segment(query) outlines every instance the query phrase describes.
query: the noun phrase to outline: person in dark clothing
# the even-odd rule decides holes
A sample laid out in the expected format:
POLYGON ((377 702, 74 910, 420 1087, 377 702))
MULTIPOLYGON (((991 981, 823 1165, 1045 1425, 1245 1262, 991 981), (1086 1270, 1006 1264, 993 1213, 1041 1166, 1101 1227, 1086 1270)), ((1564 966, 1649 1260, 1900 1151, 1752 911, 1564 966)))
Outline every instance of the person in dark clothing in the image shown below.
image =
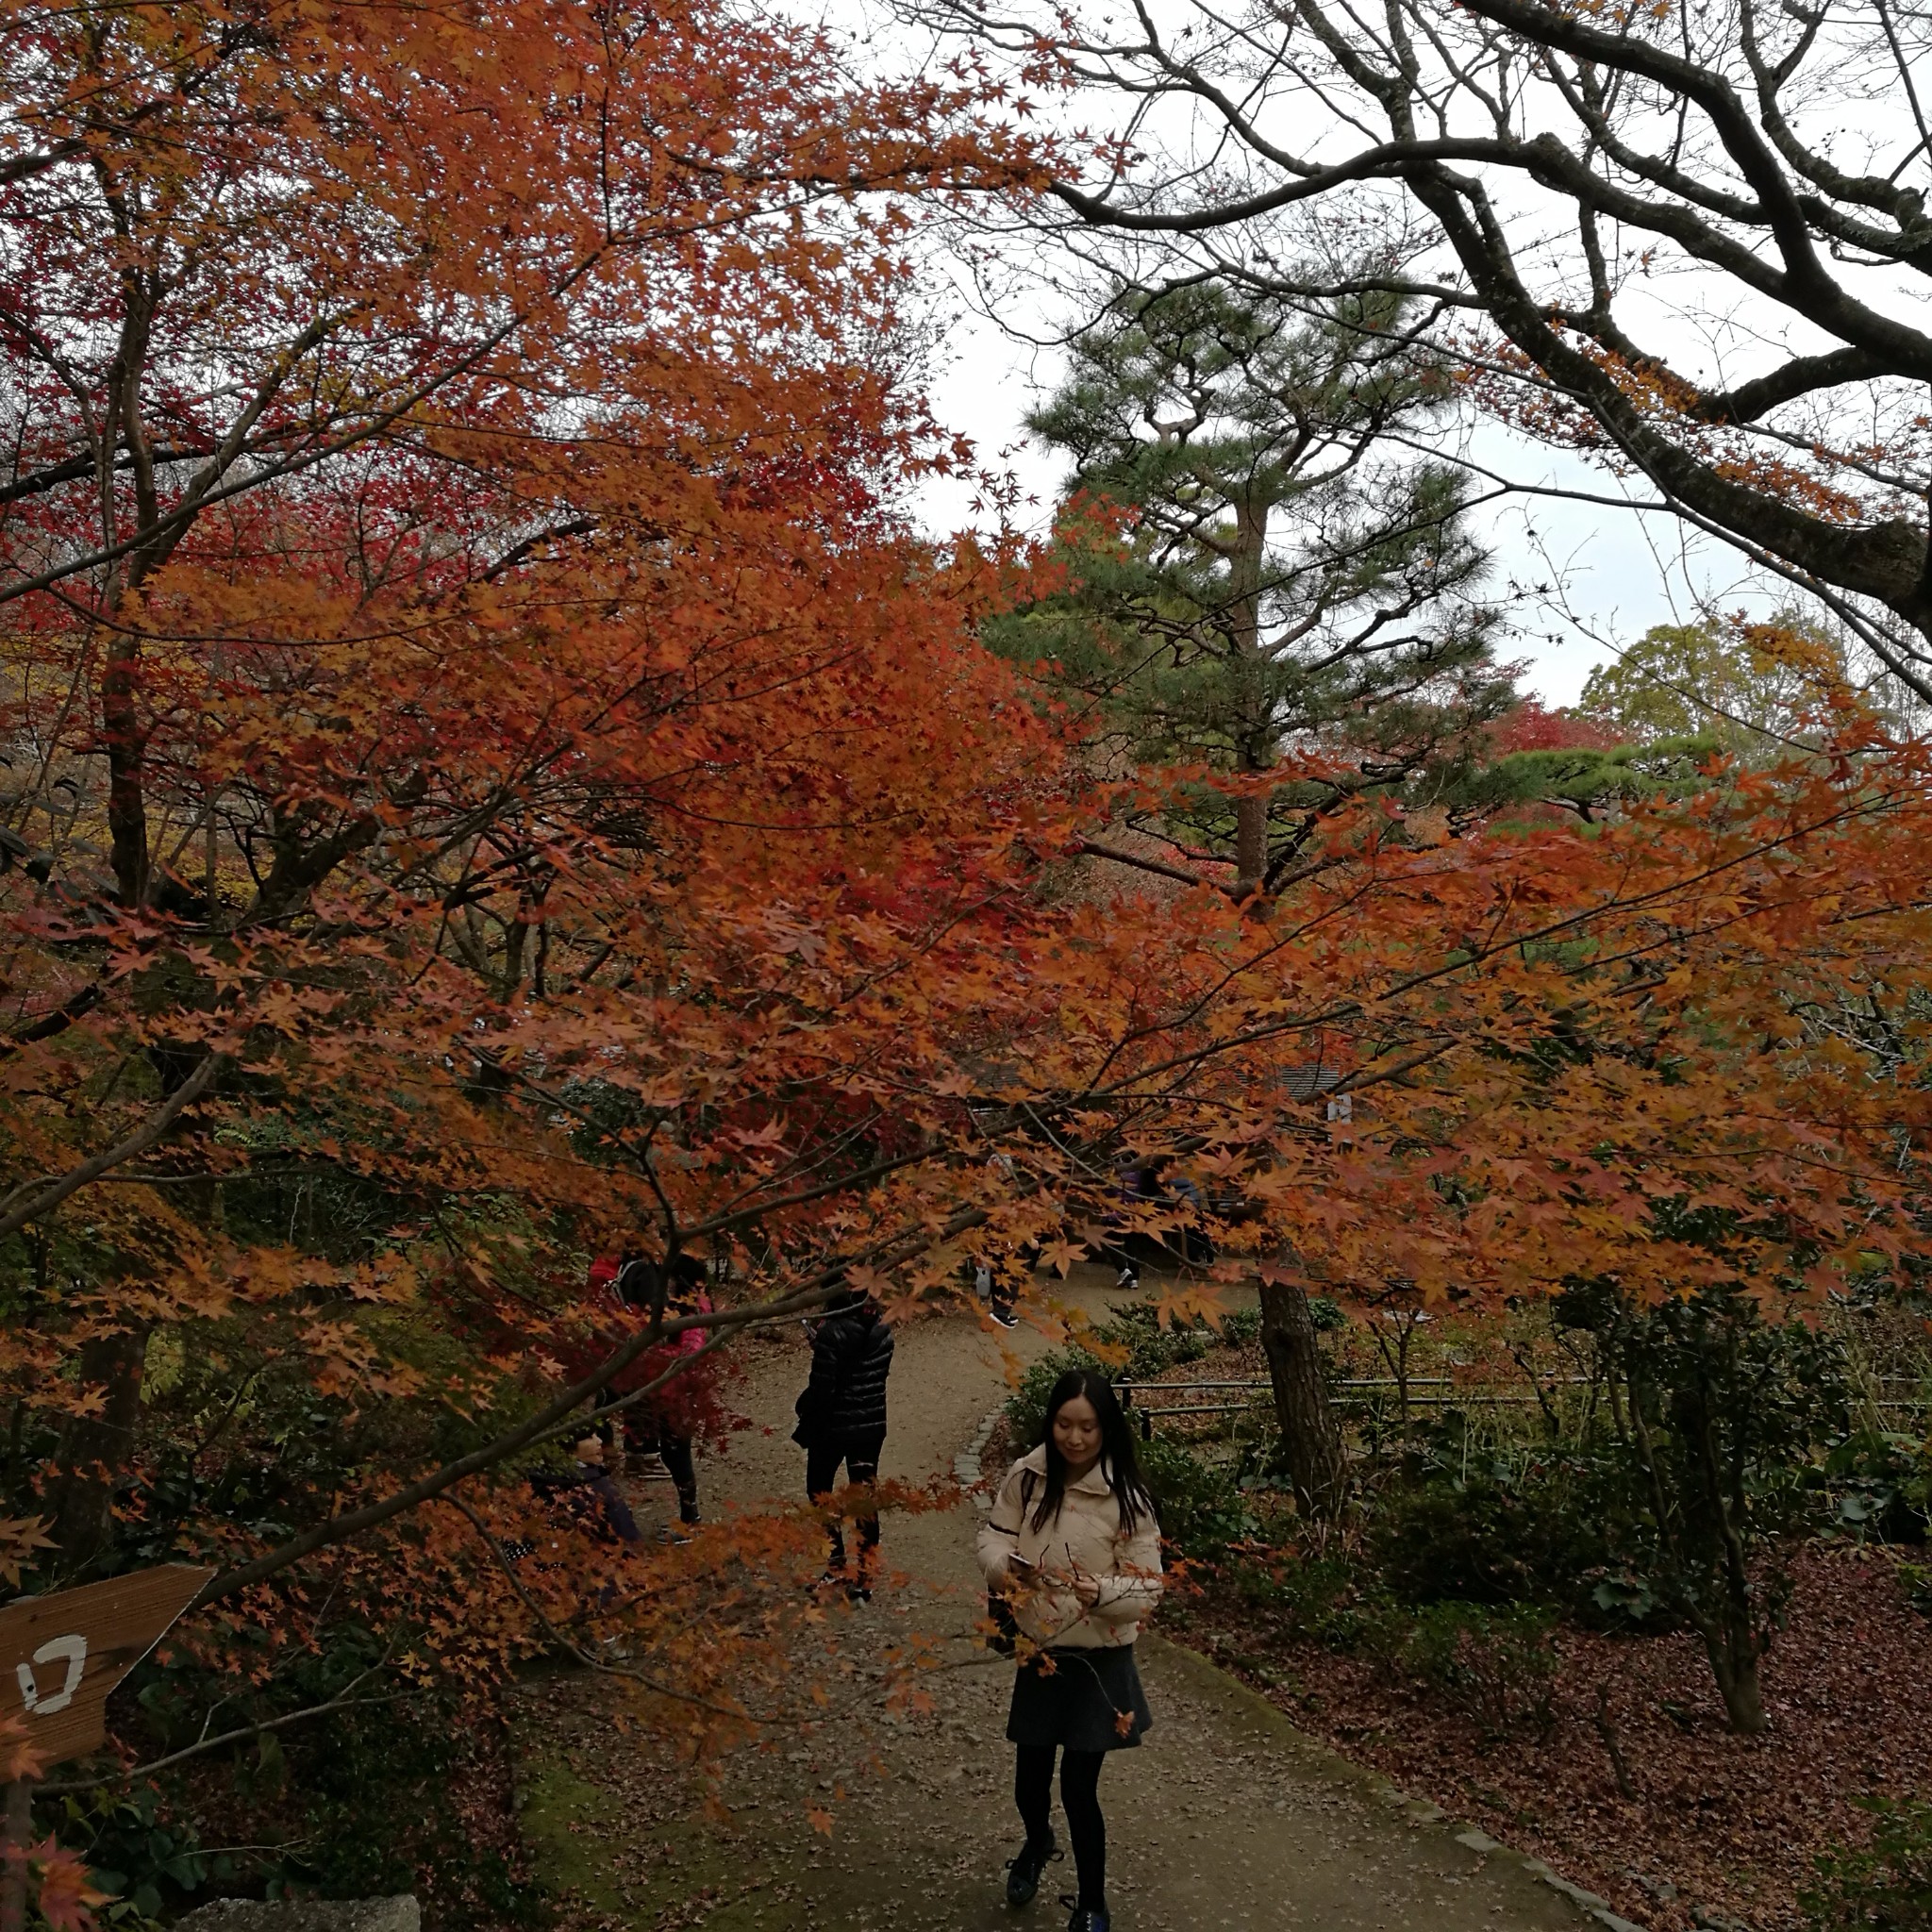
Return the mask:
POLYGON ((575 1445, 575 1466, 566 1473, 537 1472, 531 1478, 533 1490, 548 1502, 557 1505, 567 1521, 605 1543, 640 1544, 642 1536, 626 1503, 605 1464, 606 1445, 600 1435, 588 1434, 575 1445))
POLYGON ((1197 1183, 1172 1165, 1170 1157, 1158 1156, 1119 1171, 1121 1204, 1125 1212, 1112 1218, 1102 1257, 1117 1265, 1116 1290, 1133 1291, 1141 1287, 1141 1251, 1151 1249, 1181 1265, 1208 1265, 1215 1259, 1212 1241, 1198 1222, 1206 1210, 1206 1203, 1197 1183), (1147 1206, 1178 1204, 1189 1213, 1191 1223, 1163 1237, 1134 1231, 1134 1210, 1147 1206))
POLYGON ((974 1261, 974 1291, 987 1302, 990 1318, 1002 1328, 1012 1329, 1019 1325, 1019 1318, 1015 1310, 1022 1277, 1030 1273, 1025 1254, 1016 1257, 1003 1248, 995 1248, 974 1261))
POLYGON ((1140 1260, 1134 1247, 1128 1244, 1141 1239, 1133 1232, 1132 1209, 1158 1197, 1150 1171, 1138 1164, 1129 1164, 1117 1172, 1121 1206, 1125 1212, 1108 1216, 1108 1240, 1102 1250, 1102 1258, 1117 1266, 1116 1291, 1134 1291, 1140 1288, 1140 1260))
MULTIPOLYGON (((1013 1329, 1019 1325, 1015 1307, 1024 1279, 1030 1274, 1033 1257, 1023 1251, 1016 1255, 1008 1242, 994 1241, 974 1261, 974 1291, 986 1300, 991 1319, 1003 1328, 1013 1329)), ((1010 1187, 1015 1179, 1014 1163, 1008 1155, 996 1148, 988 1160, 988 1170, 999 1183, 1010 1187)))
MULTIPOLYGON (((874 1302, 861 1291, 850 1291, 812 1329, 812 1363, 808 1386, 797 1399, 793 1440, 807 1450, 806 1491, 814 1504, 824 1505, 833 1490, 842 1461, 850 1483, 862 1486, 875 1482, 887 1430, 887 1386, 894 1347, 893 1334, 874 1302)), ((859 1600, 869 1598, 879 1538, 878 1519, 872 1513, 858 1522, 858 1560, 856 1573, 848 1578, 842 1524, 836 1518, 829 1524, 830 1554, 824 1584, 843 1588, 859 1600)))

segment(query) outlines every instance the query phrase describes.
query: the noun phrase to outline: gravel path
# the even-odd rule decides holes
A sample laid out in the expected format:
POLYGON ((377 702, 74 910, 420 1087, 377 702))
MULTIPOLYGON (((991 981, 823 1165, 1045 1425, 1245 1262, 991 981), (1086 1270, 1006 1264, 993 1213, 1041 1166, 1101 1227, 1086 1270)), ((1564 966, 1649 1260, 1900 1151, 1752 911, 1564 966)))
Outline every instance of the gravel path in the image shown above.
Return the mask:
MULTIPOLYGON (((545 1862, 579 1893, 578 1924, 732 1932, 811 1927, 948 1932, 1062 1925, 1054 1892, 1072 1888, 1071 1864, 1052 1867, 1039 1901, 1023 1915, 1004 1907, 1001 1868, 1018 1842, 1003 1726, 1011 1669, 967 1641, 980 1606, 970 1522, 956 1512, 887 1519, 886 1559, 906 1580, 843 1623, 841 1645, 861 1681, 887 1647, 919 1632, 950 1640, 924 1714, 826 1726, 809 1745, 742 1755, 727 1775, 728 1826, 691 1817, 675 1775, 612 1743, 595 1679, 554 1677, 525 1693, 526 1827, 545 1862), (829 1839, 812 1830, 804 1809, 843 1789, 829 1839)), ((1101 1786, 1109 1826, 1109 1896, 1119 1932, 1195 1932, 1195 1928, 1324 1928, 1324 1932, 1466 1932, 1478 1928, 1574 1928, 1605 1922, 1490 1840, 1402 1796, 1294 1730, 1273 1707, 1183 1648, 1151 1638, 1141 1654, 1157 1725, 1142 1748, 1115 1755, 1101 1786)), ((898 1338, 884 1476, 921 1480, 952 1468, 1004 1394, 1007 1361, 1030 1359, 1049 1345, 1031 1331, 1001 1336, 958 1315, 915 1325, 898 1338)), ((748 1505, 796 1491, 803 1459, 781 1429, 740 1438, 727 1459, 704 1471, 708 1504, 748 1505)), ((786 1423, 806 1365, 803 1345, 764 1355, 735 1397, 758 1422, 786 1423)), ((1097 1270, 1077 1270, 1069 1295, 1097 1312, 1107 1291, 1097 1270)))

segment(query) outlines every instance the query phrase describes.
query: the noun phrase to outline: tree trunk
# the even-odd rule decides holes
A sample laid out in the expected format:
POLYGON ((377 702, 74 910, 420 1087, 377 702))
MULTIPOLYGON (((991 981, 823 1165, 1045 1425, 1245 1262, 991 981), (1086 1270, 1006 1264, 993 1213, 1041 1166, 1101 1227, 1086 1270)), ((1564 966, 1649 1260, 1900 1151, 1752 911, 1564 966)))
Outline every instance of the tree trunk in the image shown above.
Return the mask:
POLYGON ((1238 883, 1243 890, 1259 890, 1267 874, 1269 801, 1264 795, 1242 796, 1236 800, 1236 856, 1238 883))
MULTIPOLYGON (((1260 591, 1265 566, 1269 505, 1242 501, 1236 504, 1238 543, 1231 560, 1230 584, 1235 649, 1245 674, 1241 711, 1236 733, 1244 770, 1259 773, 1272 769, 1276 756, 1273 720, 1262 663, 1260 591)), ((1269 797, 1264 793, 1236 799, 1236 881, 1245 891, 1259 891, 1267 878, 1269 797)))
POLYGON ((84 1389, 100 1389, 103 1400, 99 1413, 72 1419, 63 1432, 57 1458, 58 1474, 52 1502, 58 1571, 70 1582, 104 1551, 111 1534, 113 1488, 131 1457, 138 1419, 148 1327, 141 1324, 86 1341, 79 1354, 78 1379, 84 1389))
POLYGON ((1704 1402, 1701 1437, 1705 1479, 1710 1491, 1709 1507, 1722 1542, 1724 1606, 1719 1641, 1711 1645, 1712 1662, 1732 1730, 1745 1734, 1760 1733, 1767 1725, 1759 1687, 1758 1663, 1767 1644, 1759 1629, 1753 1597, 1744 1532, 1748 1522, 1745 1455, 1742 1444, 1733 1438, 1728 1457, 1724 1455, 1711 1402, 1704 1402))
POLYGON ((1740 1645, 1735 1630, 1726 1637, 1712 1629, 1705 1633, 1707 1654, 1725 1710, 1730 1728, 1739 1734, 1757 1735, 1769 1726, 1762 1700, 1758 1666, 1758 1645, 1748 1629, 1740 1645))
POLYGON ((142 778, 146 740, 139 710, 139 639, 131 631, 112 641, 107 649, 100 688, 103 734, 108 767, 108 821, 110 836, 110 858, 120 904, 136 911, 145 903, 149 882, 149 843, 142 778))
POLYGON ((1339 1514, 1347 1491, 1347 1469, 1340 1428, 1332 1407, 1307 1292, 1299 1282, 1275 1280, 1260 1285, 1261 1338, 1269 1363, 1284 1455, 1299 1507, 1308 1516, 1326 1520, 1339 1514))

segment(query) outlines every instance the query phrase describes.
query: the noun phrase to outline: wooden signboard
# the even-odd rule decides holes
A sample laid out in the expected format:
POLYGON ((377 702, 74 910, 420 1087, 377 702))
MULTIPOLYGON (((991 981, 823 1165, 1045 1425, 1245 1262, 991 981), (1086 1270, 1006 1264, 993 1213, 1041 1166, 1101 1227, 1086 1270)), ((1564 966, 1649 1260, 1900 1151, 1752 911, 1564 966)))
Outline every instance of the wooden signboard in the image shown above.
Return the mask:
POLYGON ((105 1705, 108 1695, 187 1607, 215 1572, 189 1565, 169 1565, 112 1578, 71 1590, 19 1600, 0 1609, 0 1715, 20 1721, 30 1747, 44 1768, 100 1747, 105 1740, 105 1705))

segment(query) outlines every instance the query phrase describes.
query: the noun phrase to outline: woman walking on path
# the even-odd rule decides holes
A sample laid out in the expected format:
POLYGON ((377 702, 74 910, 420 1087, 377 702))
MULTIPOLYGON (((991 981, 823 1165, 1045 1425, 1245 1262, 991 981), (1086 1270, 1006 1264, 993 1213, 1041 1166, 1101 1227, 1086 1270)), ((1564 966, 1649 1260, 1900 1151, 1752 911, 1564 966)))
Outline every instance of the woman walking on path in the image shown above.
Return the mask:
POLYGON ((1162 1590, 1158 1530, 1151 1497, 1138 1470, 1130 1426, 1108 1380, 1093 1369, 1075 1369, 1060 1376, 1049 1397, 1040 1443, 1011 1467, 978 1540, 978 1557, 990 1588, 1009 1602, 1022 1651, 1007 1734, 1016 1748, 1015 1799, 1027 1835, 1008 1869, 1008 1903, 1023 1907, 1036 1895, 1043 1866, 1058 1853, 1049 1816, 1056 1753, 1060 1755, 1060 1790, 1079 1882, 1068 1932, 1109 1932, 1105 1887, 1106 1832, 1096 1790, 1107 1751, 1137 1745, 1152 1722, 1135 1661, 1134 1641, 1162 1590))
MULTIPOLYGON (((875 1482, 887 1430, 887 1386, 894 1347, 893 1332, 869 1296, 854 1289, 817 1324, 807 1324, 812 1334, 812 1360, 808 1387, 797 1398, 794 1441, 807 1450, 807 1494, 815 1505, 824 1505, 831 1491, 842 1461, 852 1485, 875 1482)), ((836 1517, 829 1522, 829 1562, 822 1586, 843 1589, 859 1600, 870 1598, 880 1528, 875 1512, 858 1522, 858 1557, 857 1571, 848 1577, 843 1530, 836 1517)))

